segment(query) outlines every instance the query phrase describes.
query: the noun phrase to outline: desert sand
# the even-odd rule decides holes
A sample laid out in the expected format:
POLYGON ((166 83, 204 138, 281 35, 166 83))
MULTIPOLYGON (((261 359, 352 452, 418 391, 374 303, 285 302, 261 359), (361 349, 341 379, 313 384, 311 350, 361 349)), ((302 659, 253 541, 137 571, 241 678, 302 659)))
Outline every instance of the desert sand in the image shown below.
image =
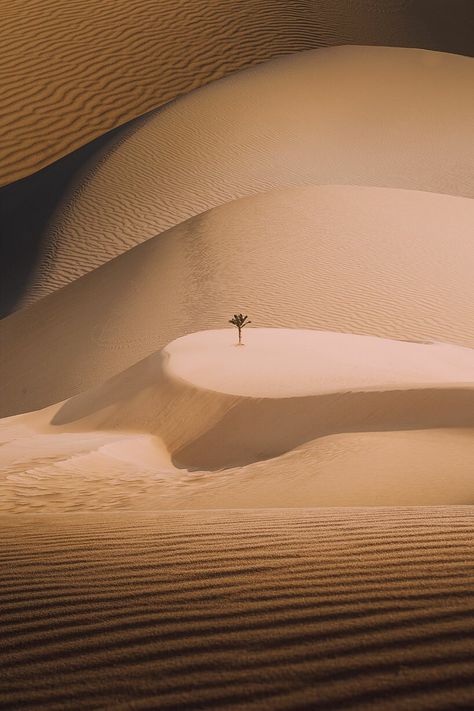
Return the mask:
POLYGON ((428 191, 474 197, 472 124, 474 115, 474 59, 414 49, 379 47, 338 47, 299 53, 241 72, 185 96, 140 121, 96 161, 91 160, 57 208, 44 235, 42 253, 34 278, 24 294, 23 304, 38 299, 144 241, 194 215, 237 198, 279 187, 308 183, 366 185, 428 191))
POLYGON ((295 0, 187 1, 7 0, 1 7, 0 213, 2 247, 0 328, 0 709, 162 709, 443 711, 474 709, 474 523, 474 305, 473 58, 470 0, 295 0), (227 319, 237 310, 253 319, 240 347, 227 319))
POLYGON ((3 663, 0 683, 5 708, 76 708, 155 708, 177 711, 184 708, 242 709, 345 709, 395 711, 402 709, 468 709, 472 702, 474 665, 472 594, 474 579, 472 507, 395 508, 172 512, 79 514, 64 516, 32 515, 4 516, 0 541, 0 564, 4 567, 0 587, 3 663))
POLYGON ((410 340, 443 341, 473 347, 474 337, 472 263, 474 259, 474 200, 414 191, 338 186, 307 186, 281 191, 273 191, 220 206, 144 243, 48 297, 0 322, 2 380, 0 394, 2 416, 41 408, 97 385, 183 334, 226 325, 230 313, 247 308, 255 325, 330 330, 410 340))
POLYGON ((411 343, 371 337, 309 330, 247 328, 244 345, 238 346, 233 329, 199 332, 180 338, 98 387, 42 411, 3 420, 0 429, 2 448, 0 472, 2 508, 6 512, 56 512, 103 509, 224 508, 235 506, 266 508, 270 506, 473 504, 472 462, 474 458, 474 353, 471 349, 439 343, 411 343))
POLYGON ((72 4, 65 0, 6 0, 1 7, 0 42, 2 49, 0 143, 0 184, 6 184, 39 169, 107 131, 188 91, 231 72, 275 56, 329 44, 357 43, 413 46, 468 54, 472 53, 472 44, 467 22, 470 10, 469 0, 457 0, 455 9, 437 1, 434 10, 432 0, 385 0, 382 9, 375 0, 305 2, 301 0, 240 0, 238 4, 211 0, 177 3, 172 0, 116 0, 112 3, 81 0, 72 4))

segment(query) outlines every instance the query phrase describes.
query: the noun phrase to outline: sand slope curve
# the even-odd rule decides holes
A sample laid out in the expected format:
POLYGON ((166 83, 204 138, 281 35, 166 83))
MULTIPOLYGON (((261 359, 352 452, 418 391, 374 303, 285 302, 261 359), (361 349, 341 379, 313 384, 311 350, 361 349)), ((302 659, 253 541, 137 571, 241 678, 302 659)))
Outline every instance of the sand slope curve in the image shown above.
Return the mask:
POLYGON ((181 338, 94 389, 45 410, 0 421, 0 486, 3 511, 52 511, 163 508, 224 508, 238 504, 245 507, 336 505, 379 505, 473 503, 474 485, 470 463, 474 455, 474 351, 444 344, 407 343, 372 337, 294 329, 247 329, 245 333, 245 345, 238 346, 233 329, 195 333, 181 338))
POLYGON ((469 1, 459 0, 454 10, 438 2, 434 11, 432 0, 385 0, 383 10, 375 0, 305 2, 301 0, 242 0, 237 3, 224 3, 219 0, 197 0, 178 4, 172 0, 153 0, 101 2, 82 0, 72 3, 67 0, 10 0, 2 3, 0 38, 2 53, 0 132, 0 185, 25 176, 111 129, 187 91, 238 69, 278 55, 328 44, 360 43, 416 46, 462 53, 471 53, 465 18, 468 12, 469 1))
POLYGON ((150 237, 196 214, 239 197, 279 187, 305 183, 354 184, 423 190, 470 197, 474 196, 472 124, 474 119, 474 59, 412 49, 380 47, 337 47, 306 52, 279 59, 235 75, 183 97, 139 122, 108 154, 89 166, 58 208, 45 237, 44 252, 34 280, 25 296, 24 304, 51 292, 150 237))
POLYGON ((0 401, 2 416, 40 408, 90 388, 186 333, 225 325, 232 312, 245 310, 257 326, 325 329, 410 340, 445 341, 474 347, 472 263, 473 257, 474 200, 420 192, 343 186, 307 186, 284 191, 273 191, 223 205, 143 244, 28 308, 0 322, 2 384, 0 401))
POLYGON ((182 337, 94 391, 79 395, 62 405, 51 419, 51 426, 70 426, 77 422, 92 429, 144 431, 159 436, 177 466, 185 469, 216 470, 276 457, 304 443, 325 435, 342 432, 458 426, 474 426, 474 350, 449 345, 408 343, 370 337, 306 330, 249 328, 245 333, 245 345, 236 345, 233 329, 195 333, 182 337))

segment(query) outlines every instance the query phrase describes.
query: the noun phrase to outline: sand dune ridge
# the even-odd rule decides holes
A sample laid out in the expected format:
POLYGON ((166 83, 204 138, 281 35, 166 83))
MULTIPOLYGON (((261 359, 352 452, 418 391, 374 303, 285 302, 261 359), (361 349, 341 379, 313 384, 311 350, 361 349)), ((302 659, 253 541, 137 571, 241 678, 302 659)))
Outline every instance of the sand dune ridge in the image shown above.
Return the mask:
POLYGON ((140 121, 98 162, 92 161, 59 205, 44 238, 44 248, 35 279, 25 294, 24 304, 40 298, 116 256, 192 216, 237 198, 281 187, 311 183, 366 185, 428 191, 470 197, 474 196, 472 140, 474 61, 469 58, 419 50, 388 47, 336 47, 294 54, 239 73, 183 97, 140 121))
POLYGON ((329 44, 366 43, 417 46, 462 53, 469 53, 469 37, 463 21, 470 3, 460 0, 447 12, 444 4, 437 1, 437 10, 433 12, 432 1, 420 0, 426 8, 422 22, 416 21, 422 11, 419 0, 385 0, 383 10, 372 0, 309 3, 302 0, 241 0, 230 5, 219 0, 195 0, 177 4, 171 0, 153 0, 102 2, 87 0, 71 3, 67 0, 10 0, 3 4, 0 37, 3 61, 0 82, 2 105, 0 120, 0 184, 5 184, 29 174, 109 130, 194 88, 239 69, 279 55, 329 44))

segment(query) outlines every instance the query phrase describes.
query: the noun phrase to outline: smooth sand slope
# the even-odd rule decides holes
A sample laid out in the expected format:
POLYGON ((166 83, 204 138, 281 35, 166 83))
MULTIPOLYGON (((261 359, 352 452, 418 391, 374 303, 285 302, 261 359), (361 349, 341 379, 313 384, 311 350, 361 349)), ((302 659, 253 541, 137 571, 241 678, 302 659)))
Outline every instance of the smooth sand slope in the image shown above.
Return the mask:
POLYGON ((4 517, 0 542, 0 605, 3 708, 92 708, 180 710, 184 708, 235 709, 350 709, 383 711, 469 709, 474 704, 473 507, 349 509, 151 513, 140 516, 121 514, 4 517))
POLYGON ((139 122, 106 156, 90 163, 57 210, 44 239, 44 249, 35 278, 25 294, 25 303, 51 292, 123 252, 191 216, 238 197, 285 186, 305 183, 354 184, 414 189, 474 197, 472 124, 474 120, 474 59, 413 49, 378 47, 338 47, 295 54, 237 74, 184 97, 139 122))
POLYGON ((248 329, 245 334, 245 345, 238 346, 233 329, 200 332, 183 337, 100 386, 41 412, 3 420, 0 429, 1 500, 4 511, 61 511, 124 508, 224 508, 238 504, 245 507, 338 505, 465 504, 474 502, 472 466, 474 459, 474 351, 456 346, 399 342, 365 336, 295 329, 248 329))
POLYGON ((307 186, 284 191, 271 192, 223 205, 141 245, 58 292, 1 322, 1 412, 3 416, 40 408, 95 386, 182 335, 198 330, 225 326, 235 310, 248 312, 255 325, 324 329, 411 340, 444 341, 474 347, 472 263, 474 259, 474 200, 410 191, 353 187, 307 186))
POLYGON ((470 54, 472 46, 467 24, 470 8, 470 0, 457 0, 448 9, 441 0, 385 0, 382 9, 376 0, 317 0, 239 0, 238 4, 217 0, 195 0, 177 3, 173 0, 116 0, 112 2, 53 0, 4 0, 1 7, 0 40, 2 51, 0 134, 0 184, 8 183, 39 169, 114 127, 211 80, 274 56, 329 44, 355 43, 412 46, 470 54))

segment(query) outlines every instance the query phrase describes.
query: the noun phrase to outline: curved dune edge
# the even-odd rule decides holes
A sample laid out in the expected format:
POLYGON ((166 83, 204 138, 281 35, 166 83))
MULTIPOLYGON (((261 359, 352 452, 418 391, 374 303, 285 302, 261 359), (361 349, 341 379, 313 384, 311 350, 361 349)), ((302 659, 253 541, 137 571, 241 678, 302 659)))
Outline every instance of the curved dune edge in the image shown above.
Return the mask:
POLYGON ((382 11, 373 0, 361 0, 352 3, 328 2, 309 3, 298 0, 246 0, 230 4, 214 0, 198 0, 177 6, 172 0, 116 1, 112 4, 81 0, 72 4, 67 0, 10 0, 2 10, 0 37, 3 70, 1 83, 2 111, 0 122, 0 184, 11 182, 39 169, 107 131, 181 94, 238 69, 279 55, 330 44, 360 43, 414 46, 470 54, 472 49, 462 6, 456 10, 420 6, 419 0, 386 0, 382 11))
POLYGON ((287 329, 248 329, 245 346, 236 346, 233 329, 198 333, 183 337, 99 387, 42 411, 1 421, 0 471, 2 510, 13 512, 162 508, 225 508, 237 504, 245 507, 292 506, 466 504, 474 499, 471 464, 474 453, 474 352, 445 344, 415 344, 355 335, 287 329))
POLYGON ((92 162, 59 206, 45 237, 45 249, 34 280, 25 295, 24 304, 48 294, 137 244, 197 214, 240 197, 280 187, 302 184, 350 184, 403 188, 474 197, 472 130, 474 59, 419 50, 384 47, 337 47, 295 54, 237 74, 188 95, 141 120, 100 161, 92 162))
POLYGON ((181 468, 200 470, 216 470, 276 457, 318 437, 341 432, 441 427, 474 427, 474 354, 472 350, 441 344, 402 343, 364 336, 288 329, 247 329, 245 346, 236 346, 233 329, 190 334, 171 343, 157 355, 153 355, 93 391, 79 395, 60 406, 50 420, 52 427, 136 431, 156 435, 162 440, 174 464, 181 468))
POLYGON ((0 406, 2 416, 38 409, 92 387, 186 333, 227 324, 230 313, 246 310, 256 325, 322 329, 411 340, 446 341, 474 347, 472 308, 474 297, 472 280, 474 200, 420 192, 343 186, 307 186, 281 191, 272 191, 221 206, 139 246, 48 297, 0 322, 1 374, 0 406))
POLYGON ((325 709, 379 709, 472 707, 474 614, 472 610, 474 507, 194 512, 4 517, 0 542, 0 563, 6 571, 0 583, 0 620, 2 628, 2 690, 7 707, 65 708, 134 706, 175 709, 198 706, 202 708, 291 709, 312 706, 315 694, 325 709))

